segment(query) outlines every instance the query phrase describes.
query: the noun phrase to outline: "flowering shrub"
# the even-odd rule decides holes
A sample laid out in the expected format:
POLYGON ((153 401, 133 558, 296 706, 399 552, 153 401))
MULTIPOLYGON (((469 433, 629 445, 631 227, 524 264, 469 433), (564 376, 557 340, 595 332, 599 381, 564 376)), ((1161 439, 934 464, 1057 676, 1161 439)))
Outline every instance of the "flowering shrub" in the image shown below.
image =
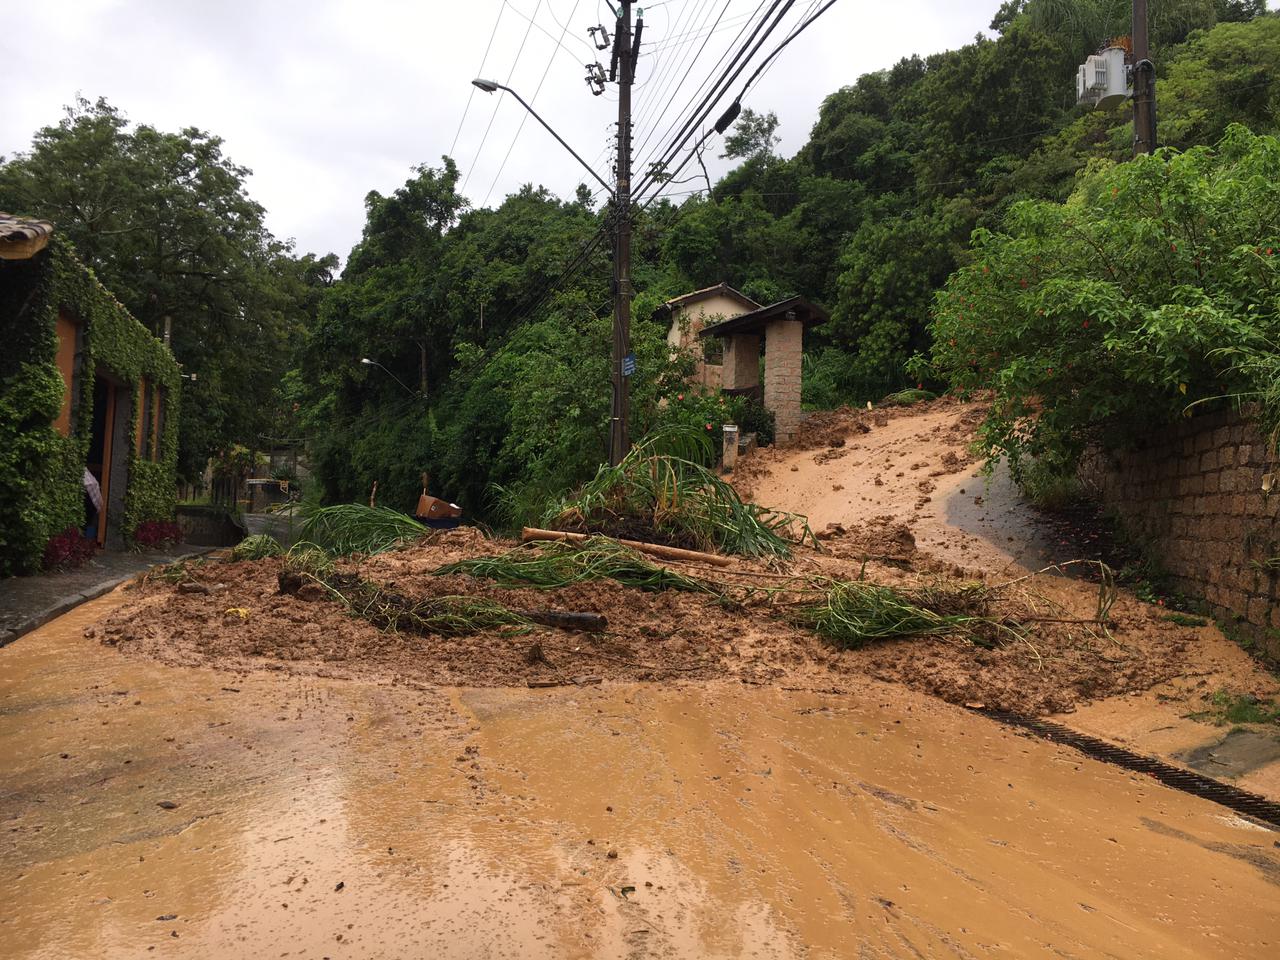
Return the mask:
POLYGON ((1275 356, 1280 330, 1280 141, 1233 125, 1217 147, 1198 147, 1181 154, 1169 150, 1091 172, 1065 204, 1029 200, 1011 207, 1003 232, 974 231, 974 262, 955 273, 935 299, 932 367, 960 391, 991 389, 994 403, 980 433, 989 456, 1006 455, 1020 483, 1032 468, 1070 474, 1088 443, 1121 446, 1188 412, 1193 405, 1228 398, 1262 399, 1264 426, 1280 416, 1266 392, 1274 385, 1276 366, 1256 359, 1275 356))
POLYGON ((773 418, 758 401, 748 397, 733 395, 697 393, 690 391, 669 396, 659 416, 655 429, 676 425, 693 427, 707 433, 718 461, 723 449, 723 425, 732 422, 740 427, 740 434, 755 433, 762 446, 771 443, 774 436, 773 418))
POLYGON ((97 549, 96 541, 83 535, 77 527, 70 526, 47 542, 43 555, 42 568, 47 571, 76 569, 91 559, 97 549))
POLYGON ((180 543, 182 539, 182 532, 180 526, 174 521, 150 520, 139 523, 133 534, 133 540, 136 546, 144 548, 155 548, 170 544, 180 543))

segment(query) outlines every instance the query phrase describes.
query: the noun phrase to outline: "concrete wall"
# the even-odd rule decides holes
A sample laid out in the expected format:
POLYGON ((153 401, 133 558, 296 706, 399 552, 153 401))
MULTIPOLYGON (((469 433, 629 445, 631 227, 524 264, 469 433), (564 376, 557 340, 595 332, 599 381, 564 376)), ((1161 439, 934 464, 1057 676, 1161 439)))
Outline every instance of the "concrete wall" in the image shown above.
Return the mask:
POLYGON ((691 348, 700 354, 701 346, 696 335, 708 324, 742 315, 748 310, 740 301, 724 295, 716 294, 674 311, 667 337, 669 345, 674 349, 691 348))
POLYGON ((1259 641, 1271 656, 1280 658, 1280 570, 1266 566, 1267 561, 1280 557, 1280 473, 1270 496, 1262 491, 1264 475, 1280 467, 1270 456, 1259 430, 1249 420, 1229 410, 1185 421, 1152 438, 1146 447, 1115 455, 1096 454, 1085 461, 1084 479, 1099 490, 1105 504, 1114 509, 1131 533, 1150 546, 1153 555, 1172 576, 1175 590, 1205 600, 1218 618, 1241 618, 1241 631, 1259 641))

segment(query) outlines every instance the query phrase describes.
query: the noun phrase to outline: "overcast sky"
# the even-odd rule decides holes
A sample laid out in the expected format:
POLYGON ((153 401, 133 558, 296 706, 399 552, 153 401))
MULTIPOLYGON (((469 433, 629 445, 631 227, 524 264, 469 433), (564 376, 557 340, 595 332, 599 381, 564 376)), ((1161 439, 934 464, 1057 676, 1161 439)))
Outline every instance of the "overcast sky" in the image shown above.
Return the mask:
MULTIPOLYGON (((278 236, 295 238, 301 251, 348 253, 363 227, 363 197, 371 188, 387 193, 403 183, 415 163, 437 164, 451 150, 466 180, 465 192, 474 205, 493 205, 528 181, 569 197, 586 175, 532 118, 516 136, 525 111, 509 96, 476 92, 468 81, 479 74, 511 85, 608 180, 610 159, 604 148, 616 115, 616 87, 595 98, 584 84, 585 62, 599 58, 608 68, 608 51, 595 52, 586 28, 610 21, 604 0, 201 0, 45 0, 6 6, 5 83, 0 107, 0 155, 26 150, 36 128, 56 122, 74 96, 105 97, 131 119, 172 131, 191 124, 222 136, 228 156, 253 170, 248 190, 267 209, 269 226, 278 236)), ((775 110, 781 121, 782 151, 788 155, 803 145, 825 95, 911 53, 927 54, 961 45, 986 28, 1000 0, 841 0, 784 51, 743 102, 759 110, 775 110)), ((667 0, 645 4, 645 29, 635 91, 637 160, 649 153, 757 6, 756 0, 667 0), (666 105, 692 62, 673 104, 666 105)), ((800 0, 784 27, 812 5, 800 0)), ((768 51, 785 32, 781 27, 764 47, 768 51)))

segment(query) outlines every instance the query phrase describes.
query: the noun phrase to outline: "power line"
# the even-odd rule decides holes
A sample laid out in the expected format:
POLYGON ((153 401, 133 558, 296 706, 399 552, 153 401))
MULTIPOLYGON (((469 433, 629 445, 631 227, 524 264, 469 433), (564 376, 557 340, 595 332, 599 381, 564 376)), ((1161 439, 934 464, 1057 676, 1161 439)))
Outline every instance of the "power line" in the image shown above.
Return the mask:
MULTIPOLYGON (((653 90, 640 98, 636 105, 635 113, 637 117, 643 114, 648 106, 659 96, 658 90, 667 79, 667 75, 670 69, 670 62, 664 58, 660 62, 650 63, 650 71, 651 82, 654 86, 653 90)), ((688 4, 684 7, 682 16, 677 20, 675 29, 679 30, 692 21, 695 10, 705 6, 708 0, 700 0, 699 5, 688 4)))
MULTIPOLYGON (((744 96, 752 84, 768 67, 787 45, 835 4, 838 0, 828 0, 828 2, 796 27, 760 65, 747 81, 738 97, 739 101, 744 96)), ((813 5, 808 9, 812 10, 813 5)))
MULTIPOLYGON (((773 4, 754 28, 736 57, 725 67, 724 71, 683 125, 673 141, 661 154, 656 166, 665 167, 679 152, 698 127, 710 114, 715 105, 746 67, 750 60, 780 23, 782 19, 794 4, 795 0, 773 0, 773 4), (782 8, 775 17, 774 13, 781 4, 782 8), (773 23, 768 23, 771 16, 773 23)), ((638 196, 656 177, 648 172, 635 192, 638 196)), ((656 164, 650 164, 651 171, 656 164)))
MULTIPOLYGON (((481 205, 486 206, 490 197, 502 174, 518 139, 522 132, 530 114, 526 111, 522 116, 519 126, 494 177, 481 205)), ((530 104, 535 102, 555 60, 557 49, 553 49, 552 54, 548 61, 540 80, 530 100, 530 104)), ((567 20, 571 21, 581 0, 575 0, 573 9, 567 20)), ((561 39, 563 39, 568 23, 561 30, 561 39)), ((561 43, 557 41, 558 45, 562 47, 561 43)))
MULTIPOLYGON (((484 134, 459 192, 464 192, 480 156, 499 109, 503 103, 503 99, 499 99, 495 102, 495 106, 484 134)), ((524 49, 535 21, 531 17, 506 80, 506 84, 509 85, 524 49)), ((533 16, 540 10, 543 0, 539 0, 533 16)))
MULTIPOLYGON (((499 8, 498 15, 495 22, 479 68, 475 76, 482 76, 485 65, 504 12, 506 5, 505 0, 499 8)), ((454 156, 459 137, 476 91, 474 85, 471 89, 449 153, 450 157, 454 156)))
MULTIPOLYGON (((698 59, 702 54, 710 40, 711 32, 708 32, 704 38, 701 46, 690 62, 688 67, 679 81, 671 92, 671 95, 666 104, 658 114, 658 116, 664 115, 670 108, 681 88, 698 59)), ((656 130, 656 125, 648 131, 641 143, 638 152, 643 151, 653 137, 654 130, 656 130)), ((716 24, 718 25, 733 0, 726 0, 725 6, 721 9, 719 17, 717 17, 716 24)), ((713 73, 716 68, 714 66, 710 72, 713 73)))

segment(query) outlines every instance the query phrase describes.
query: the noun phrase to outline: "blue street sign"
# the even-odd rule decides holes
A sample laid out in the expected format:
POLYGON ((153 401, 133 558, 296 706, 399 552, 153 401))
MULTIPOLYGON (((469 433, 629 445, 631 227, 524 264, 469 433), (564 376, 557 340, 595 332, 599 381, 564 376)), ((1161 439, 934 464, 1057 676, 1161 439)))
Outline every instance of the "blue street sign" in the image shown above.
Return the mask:
POLYGON ((636 370, 636 359, 634 353, 629 353, 623 358, 622 365, 622 371, 624 376, 632 376, 636 370))

